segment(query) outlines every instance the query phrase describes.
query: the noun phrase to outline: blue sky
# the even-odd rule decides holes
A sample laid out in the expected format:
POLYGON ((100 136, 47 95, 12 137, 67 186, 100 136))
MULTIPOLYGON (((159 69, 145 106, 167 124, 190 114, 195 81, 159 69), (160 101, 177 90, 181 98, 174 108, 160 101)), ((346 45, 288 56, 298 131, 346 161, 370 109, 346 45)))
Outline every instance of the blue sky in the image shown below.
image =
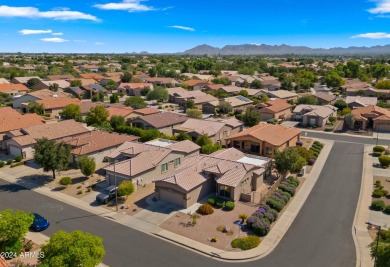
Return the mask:
POLYGON ((282 44, 329 48, 335 47, 386 45, 390 43, 390 0, 267 0, 243 0, 239 1, 229 0, 144 0, 87 0, 83 1, 69 0, 56 1, 50 0, 0 0, 0 52, 82 52, 120 53, 125 52, 180 52, 200 44, 207 44, 219 47, 229 44, 242 44, 246 43, 278 45, 282 44))

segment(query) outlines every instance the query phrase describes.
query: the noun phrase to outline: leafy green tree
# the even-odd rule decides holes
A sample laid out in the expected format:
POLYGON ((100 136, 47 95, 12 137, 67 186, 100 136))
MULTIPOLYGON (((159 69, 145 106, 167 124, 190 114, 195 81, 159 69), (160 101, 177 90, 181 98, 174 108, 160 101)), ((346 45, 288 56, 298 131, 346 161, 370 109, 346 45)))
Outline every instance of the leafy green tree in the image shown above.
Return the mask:
POLYGON ((353 114, 347 114, 344 119, 344 120, 348 127, 352 129, 353 128, 354 128, 355 121, 354 116, 353 114))
POLYGON ((111 132, 115 129, 113 129, 108 121, 104 121, 102 124, 98 125, 94 124, 96 125, 92 125, 97 129, 103 131, 107 131, 111 132))
POLYGON ((82 117, 81 116, 81 109, 79 105, 74 104, 70 104, 66 106, 60 113, 61 116, 67 119, 73 119, 77 121, 81 121, 82 117))
POLYGON ((356 61, 352 60, 349 60, 346 66, 349 71, 350 75, 349 74, 350 78, 358 78, 361 72, 361 70, 360 63, 356 61))
POLYGON ((34 102, 30 102, 28 105, 28 112, 31 113, 35 113, 39 115, 40 115, 44 114, 44 108, 43 104, 41 104, 34 102))
POLYGON ((390 89, 390 80, 382 80, 378 82, 375 86, 377 89, 390 89))
POLYGON ((91 99, 93 103, 94 102, 104 102, 104 93, 100 92, 93 94, 91 99))
POLYGON ((260 100, 261 104, 262 103, 269 101, 270 99, 266 94, 262 94, 260 100))
POLYGON ((251 127, 256 125, 260 122, 261 116, 259 112, 254 108, 247 108, 246 112, 244 113, 242 117, 242 121, 243 121, 245 126, 251 127))
POLYGON ((351 108, 347 108, 349 107, 345 108, 341 111, 341 115, 343 115, 343 116, 351 113, 352 109, 351 111, 351 108))
POLYGON ((24 237, 27 232, 28 232, 30 227, 33 222, 34 217, 31 213, 27 213, 23 211, 18 210, 13 212, 11 209, 6 209, 0 212, 0 243, 9 240, 14 241, 19 240, 24 237))
POLYGON ((111 126, 114 130, 120 128, 118 127, 124 126, 126 125, 125 118, 123 116, 115 115, 110 118, 110 124, 111 126))
POLYGON ((101 105, 97 105, 97 106, 91 108, 90 112, 88 112, 86 117, 86 121, 88 125, 100 125, 104 122, 108 120, 107 119, 109 116, 109 112, 105 107, 101 105))
POLYGON ((147 100, 151 100, 164 101, 168 100, 169 96, 169 95, 166 88, 158 86, 153 90, 149 91, 146 96, 147 100))
POLYGON ((343 100, 342 99, 338 99, 338 101, 337 99, 333 105, 337 108, 338 108, 339 111, 342 111, 343 109, 348 107, 347 103, 343 100))
POLYGON ((49 241, 44 245, 42 247, 42 252, 44 253, 45 257, 40 258, 40 266, 45 267, 57 266, 58 267, 76 266, 91 267, 95 267, 101 262, 105 253, 102 238, 94 236, 89 233, 84 233, 81 231, 75 231, 68 233, 60 230, 51 236, 49 241))
POLYGON ((130 106, 135 109, 141 109, 146 107, 147 105, 147 104, 142 97, 138 96, 131 96, 126 99, 124 104, 127 106, 130 106))
POLYGON ((233 110, 233 108, 231 104, 227 102, 222 101, 222 102, 219 103, 218 108, 219 112, 225 114, 227 114, 233 110))
POLYGON ((150 87, 146 86, 142 88, 140 92, 142 96, 145 96, 151 91, 150 87))
POLYGON ((332 71, 332 72, 327 73, 324 78, 324 81, 325 83, 328 87, 337 88, 345 84, 345 82, 342 78, 336 71, 332 71))
POLYGON ((303 96, 299 98, 298 99, 298 104, 315 105, 316 105, 317 101, 317 99, 312 95, 307 95, 303 96))
POLYGON ((202 112, 199 110, 195 108, 193 109, 186 109, 186 115, 190 118, 201 118, 202 116, 202 112))
POLYGON ((122 74, 121 77, 121 82, 125 83, 129 83, 131 82, 133 77, 132 74, 128 73, 130 72, 126 72, 122 74))
POLYGON ((185 133, 180 133, 180 134, 176 136, 175 140, 177 141, 181 141, 188 140, 192 141, 192 138, 189 134, 185 133))
POLYGON ((250 85, 250 88, 257 89, 262 89, 263 87, 263 82, 262 84, 261 80, 257 80, 258 79, 254 80, 250 85))
POLYGON ((88 177, 94 173, 96 168, 96 165, 95 160, 93 157, 83 156, 78 159, 77 164, 78 167, 82 173, 83 174, 88 177))
POLYGON ((210 145, 211 144, 212 146, 212 141, 208 136, 207 134, 202 134, 204 135, 199 135, 196 140, 196 144, 197 144, 201 147, 206 145, 210 145))
POLYGON ((113 91, 113 90, 117 89, 118 86, 116 82, 112 80, 110 80, 104 85, 102 86, 109 91, 113 91))
POLYGON ((153 67, 149 68, 148 73, 150 77, 156 77, 157 75, 157 69, 154 65, 153 67))
POLYGON ((49 90, 56 92, 58 91, 59 87, 60 86, 56 83, 51 84, 49 86, 49 90))
POLYGON ((194 109, 195 108, 195 104, 194 100, 190 99, 191 100, 187 100, 186 105, 186 109, 194 109))
POLYGON ((119 95, 116 93, 115 93, 111 95, 110 98, 110 103, 119 103, 119 95))
POLYGON ((390 229, 386 229, 388 230, 383 230, 379 233, 378 252, 376 251, 378 236, 370 245, 370 250, 371 256, 374 260, 376 254, 377 255, 377 259, 376 264, 377 267, 389 267, 390 265, 390 229))
POLYGON ((73 87, 78 87, 82 86, 82 84, 81 80, 75 79, 77 80, 73 80, 70 82, 70 86, 73 87))
POLYGON ((4 93, 0 92, 0 106, 4 106, 8 104, 8 103, 12 101, 12 96, 6 93, 4 93))
POLYGON ((275 166, 278 172, 283 175, 286 175, 288 172, 293 170, 300 157, 299 152, 296 150, 292 148, 287 148, 283 151, 276 151, 276 154, 274 159, 275 161, 275 166))
POLYGON ((230 84, 230 80, 226 77, 218 77, 220 78, 216 78, 211 81, 215 84, 219 84, 228 85, 230 84))
POLYGON ((36 139, 36 144, 33 146, 34 150, 34 161, 39 164, 43 167, 44 172, 52 171, 53 179, 57 178, 56 177, 55 171, 60 171, 68 169, 70 155, 71 147, 63 142, 59 143, 53 140, 49 140, 46 138, 36 139))
POLYGON ((119 183, 118 190, 118 196, 126 196, 126 200, 130 194, 131 195, 134 191, 134 186, 132 181, 128 180, 125 180, 127 181, 123 181, 120 185, 119 183))
POLYGON ((200 153, 205 154, 210 154, 221 149, 222 149, 222 148, 221 144, 216 143, 216 144, 212 145, 214 144, 207 144, 201 147, 200 152, 200 153))
POLYGON ((239 93, 239 95, 246 97, 250 96, 249 95, 247 90, 241 90, 239 93))
POLYGON ((41 81, 37 78, 32 78, 28 80, 26 84, 27 87, 31 89, 31 88, 36 85, 41 81))

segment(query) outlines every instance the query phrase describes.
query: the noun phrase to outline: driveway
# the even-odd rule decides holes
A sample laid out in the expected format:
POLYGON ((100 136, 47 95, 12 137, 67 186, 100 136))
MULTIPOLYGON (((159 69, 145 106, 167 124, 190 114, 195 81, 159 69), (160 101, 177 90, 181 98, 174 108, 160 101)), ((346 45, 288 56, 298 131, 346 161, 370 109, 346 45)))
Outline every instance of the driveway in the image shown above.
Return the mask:
POLYGON ((161 224, 172 216, 173 216, 175 212, 183 208, 180 207, 160 200, 155 202, 139 212, 132 216, 135 218, 151 223, 156 225, 160 225, 161 224))
POLYGON ((299 124, 299 121, 285 121, 280 124, 286 127, 286 128, 290 128, 294 127, 299 124))

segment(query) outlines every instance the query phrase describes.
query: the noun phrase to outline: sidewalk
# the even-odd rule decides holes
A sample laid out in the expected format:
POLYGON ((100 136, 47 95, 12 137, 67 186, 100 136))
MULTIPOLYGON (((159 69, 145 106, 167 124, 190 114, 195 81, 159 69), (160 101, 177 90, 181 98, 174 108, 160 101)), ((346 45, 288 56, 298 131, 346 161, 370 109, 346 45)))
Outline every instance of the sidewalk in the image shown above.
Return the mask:
MULTIPOLYGON (((373 136, 364 136, 356 134, 338 133, 321 131, 308 129, 302 128, 298 128, 303 132, 301 133, 308 132, 317 133, 331 135, 340 135, 352 137, 356 137, 370 139, 377 139, 377 135, 380 140, 390 140, 390 133, 379 133, 379 136, 377 132, 373 132, 373 136)), ((304 135, 303 133, 302 135, 304 135)))
MULTIPOLYGON (((231 252, 223 251, 201 243, 162 229, 158 225, 124 214, 110 211, 101 207, 92 207, 87 202, 69 196, 60 192, 54 192, 50 189, 44 186, 40 187, 31 182, 24 182, 23 186, 36 192, 63 202, 105 218, 113 220, 124 225, 148 234, 154 235, 182 246, 216 258, 216 259, 227 260, 242 261, 261 258, 271 253, 281 240, 290 227, 313 188, 327 159, 334 142, 335 141, 321 140, 325 145, 314 166, 311 172, 306 176, 306 180, 283 214, 278 220, 268 235, 263 240, 260 246, 255 249, 247 251, 231 252)), ((18 184, 17 177, 0 171, 0 178, 12 183, 18 184)), ((39 242, 43 242, 45 238, 38 235, 32 235, 39 242)))

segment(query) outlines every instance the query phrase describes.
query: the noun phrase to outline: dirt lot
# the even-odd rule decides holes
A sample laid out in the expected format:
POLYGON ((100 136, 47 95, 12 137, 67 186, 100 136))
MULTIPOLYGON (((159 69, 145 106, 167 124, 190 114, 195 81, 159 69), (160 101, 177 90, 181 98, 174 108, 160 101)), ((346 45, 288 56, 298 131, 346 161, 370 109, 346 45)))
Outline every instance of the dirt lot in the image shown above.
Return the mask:
MULTIPOLYGON (((385 188, 383 189, 388 191, 389 193, 390 191, 390 177, 376 176, 374 176, 373 178, 374 190, 376 187, 375 188, 375 183, 377 180, 381 181, 381 185, 385 188)), ((385 205, 390 205, 390 192, 388 196, 389 197, 373 198, 372 197, 373 202, 375 200, 383 200, 385 203, 385 205)))

